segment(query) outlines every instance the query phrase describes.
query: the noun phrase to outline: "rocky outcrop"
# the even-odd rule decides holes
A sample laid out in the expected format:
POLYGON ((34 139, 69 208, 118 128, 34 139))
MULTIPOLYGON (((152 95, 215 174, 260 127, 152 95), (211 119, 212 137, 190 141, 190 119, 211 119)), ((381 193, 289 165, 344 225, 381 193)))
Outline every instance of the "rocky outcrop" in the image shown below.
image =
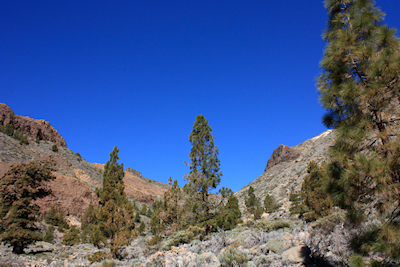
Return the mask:
POLYGON ((67 147, 65 140, 61 136, 56 129, 51 126, 50 123, 44 120, 37 120, 27 117, 15 115, 11 108, 4 103, 0 103, 0 125, 7 126, 10 122, 14 125, 15 130, 19 129, 25 134, 33 139, 45 140, 53 142, 63 147, 67 147))
POLYGON ((280 163, 289 161, 294 160, 298 158, 301 152, 297 150, 281 144, 278 148, 274 150, 272 155, 270 159, 268 161, 265 170, 266 171, 270 168, 280 163))
POLYGON ((327 160, 329 147, 334 143, 336 133, 332 130, 327 130, 322 133, 294 147, 286 147, 282 145, 272 153, 278 156, 272 161, 274 165, 269 166, 270 161, 268 161, 268 166, 263 174, 262 174, 252 182, 234 194, 239 200, 240 209, 244 212, 245 208, 244 201, 247 196, 247 192, 250 186, 253 187, 255 195, 263 202, 267 194, 277 199, 280 209, 273 215, 279 217, 289 216, 289 209, 290 205, 289 198, 291 188, 293 187, 295 191, 299 191, 305 176, 307 175, 307 168, 310 161, 314 161, 320 163, 327 160), (291 152, 297 152, 297 154, 291 152))

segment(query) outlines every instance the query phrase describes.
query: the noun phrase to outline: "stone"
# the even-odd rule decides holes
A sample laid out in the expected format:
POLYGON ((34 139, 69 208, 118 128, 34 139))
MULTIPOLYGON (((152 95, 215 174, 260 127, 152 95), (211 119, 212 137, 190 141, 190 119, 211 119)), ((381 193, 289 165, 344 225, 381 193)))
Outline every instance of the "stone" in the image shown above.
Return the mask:
POLYGON ((280 163, 289 161, 297 159, 300 155, 300 151, 297 150, 293 148, 281 144, 279 147, 274 150, 272 154, 270 159, 268 161, 265 170, 266 171, 270 168, 280 163))
POLYGON ((311 252, 309 248, 306 246, 303 245, 299 246, 293 247, 283 252, 281 256, 283 261, 286 261, 294 263, 306 263, 310 261, 310 260, 309 256, 311 252))

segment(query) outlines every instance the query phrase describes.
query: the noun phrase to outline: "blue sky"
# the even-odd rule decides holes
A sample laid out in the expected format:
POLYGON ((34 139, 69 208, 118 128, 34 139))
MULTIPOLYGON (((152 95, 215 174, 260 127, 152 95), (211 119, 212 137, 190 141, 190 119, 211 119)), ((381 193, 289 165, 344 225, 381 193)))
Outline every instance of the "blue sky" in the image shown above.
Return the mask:
MULTIPOLYGON (((328 19, 321 0, 249 1, 181 1, 101 1, 24 1, 2 0, 0 4, 0 101, 11 107, 16 114, 49 121, 65 139, 69 148, 90 162, 105 163, 115 144, 120 150, 120 162, 139 171, 148 178, 167 183, 169 176, 184 185, 183 176, 190 171, 183 161, 189 161, 190 144, 188 138, 197 114, 203 114, 212 128, 220 154, 222 177, 221 185, 236 191, 261 175, 274 149, 281 144, 293 146, 324 131, 321 119, 324 112, 318 102, 318 95, 315 85, 325 44, 320 37, 328 19)), ((385 23, 394 28, 400 28, 400 0, 378 0, 377 4, 387 14, 385 23)))

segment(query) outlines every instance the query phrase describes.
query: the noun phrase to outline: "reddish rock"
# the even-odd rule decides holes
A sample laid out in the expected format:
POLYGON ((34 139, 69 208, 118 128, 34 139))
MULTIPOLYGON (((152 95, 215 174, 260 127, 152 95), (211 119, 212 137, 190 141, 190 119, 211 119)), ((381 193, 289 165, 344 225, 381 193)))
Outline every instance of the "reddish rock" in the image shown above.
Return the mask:
POLYGON ((95 193, 87 185, 75 178, 71 177, 64 176, 57 173, 52 174, 57 178, 53 180, 46 183, 46 187, 51 189, 52 193, 44 198, 36 200, 36 202, 41 208, 41 213, 45 213, 49 210, 52 205, 58 210, 63 209, 66 215, 71 215, 75 216, 80 217, 90 204, 91 202, 94 206, 98 206, 98 199, 95 193))
POLYGON ((19 129, 25 134, 35 140, 39 137, 39 140, 45 140, 53 142, 63 147, 67 147, 65 140, 61 136, 50 124, 50 123, 44 120, 37 120, 27 117, 15 115, 11 108, 4 103, 0 103, 0 125, 6 126, 11 122, 14 126, 14 130, 19 129))
POLYGON ((265 171, 274 166, 280 163, 289 161, 297 159, 300 155, 300 151, 297 150, 281 144, 277 149, 275 149, 271 157, 268 161, 266 166, 265 171))

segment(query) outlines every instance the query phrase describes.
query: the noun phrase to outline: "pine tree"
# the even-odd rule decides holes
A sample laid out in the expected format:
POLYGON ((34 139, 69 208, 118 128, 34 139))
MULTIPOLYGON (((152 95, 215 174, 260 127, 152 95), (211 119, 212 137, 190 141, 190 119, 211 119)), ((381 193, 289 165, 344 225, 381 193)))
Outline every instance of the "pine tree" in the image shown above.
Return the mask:
POLYGON ((51 225, 54 226, 58 225, 58 215, 56 210, 54 206, 55 205, 51 205, 50 210, 46 213, 45 217, 45 221, 46 223, 51 225))
POLYGON ((245 202, 246 208, 248 213, 254 215, 254 219, 260 219, 263 211, 263 208, 261 207, 259 199, 255 196, 254 191, 254 189, 250 186, 248 190, 248 196, 245 200, 245 202))
POLYGON ((37 219, 40 207, 32 202, 39 198, 49 195, 51 192, 43 187, 43 182, 55 179, 48 167, 38 163, 30 162, 12 165, 8 171, 3 176, 0 183, 0 226, 6 231, 0 236, 1 241, 10 244, 13 248, 13 253, 19 254, 23 253, 25 247, 30 244, 43 239, 34 223, 37 219))
POLYGON ((136 212, 135 214, 134 221, 138 223, 142 222, 141 221, 141 220, 139 212, 136 212))
POLYGON ((74 225, 72 225, 68 232, 64 235, 63 239, 62 244, 69 246, 71 246, 76 245, 80 243, 80 232, 78 228, 74 225))
POLYGON ((183 194, 181 189, 178 185, 178 183, 175 179, 173 182, 170 176, 169 181, 170 188, 164 193, 163 204, 163 211, 160 216, 164 224, 165 225, 172 228, 174 230, 180 230, 180 220, 183 212, 182 207, 181 200, 182 202, 183 194))
POLYGON ((321 65, 323 72, 318 82, 320 97, 323 106, 327 111, 323 121, 329 127, 335 127, 337 136, 334 146, 331 150, 332 159, 327 168, 327 174, 330 180, 329 192, 333 194, 333 199, 337 205, 348 210, 349 220, 354 223, 360 223, 363 219, 364 210, 370 205, 382 211, 391 210, 384 226, 373 235, 376 243, 387 244, 382 246, 370 245, 369 249, 397 257, 393 251, 400 251, 399 245, 394 245, 385 239, 385 229, 398 229, 391 231, 394 238, 399 240, 400 200, 400 149, 398 127, 399 116, 400 82, 399 76, 400 66, 399 40, 395 35, 395 30, 383 24, 383 14, 380 9, 376 8, 373 0, 326 0, 325 5, 329 14, 328 28, 322 37, 328 42, 321 65))
POLYGON ((264 200, 264 208, 265 212, 270 213, 272 213, 276 211, 278 207, 278 205, 273 197, 268 194, 267 194, 264 200))
POLYGON ((186 192, 191 192, 191 195, 196 199, 193 203, 191 211, 197 213, 197 215, 194 219, 195 222, 207 221, 211 216, 211 205, 209 198, 210 190, 215 189, 220 182, 222 174, 219 168, 220 164, 218 157, 219 152, 217 148, 214 144, 215 137, 211 136, 212 130, 207 121, 203 115, 198 115, 196 119, 189 137, 192 147, 191 151, 189 155, 191 162, 188 164, 191 170, 190 174, 184 178, 189 181, 185 188, 186 192))
POLYGON ((50 243, 53 243, 54 241, 54 226, 50 225, 46 231, 44 237, 43 236, 43 241, 50 243))
POLYGON ((308 175, 304 179, 302 185, 301 194, 302 202, 307 209, 307 212, 303 214, 305 221, 313 221, 317 219, 328 215, 332 213, 333 203, 329 195, 326 194, 326 185, 328 181, 322 169, 318 166, 316 162, 311 161, 308 166, 307 171, 308 175))
POLYGON ((145 226, 144 222, 141 222, 139 227, 138 231, 140 235, 144 235, 145 226))
POLYGON ((123 164, 117 163, 119 151, 116 146, 110 154, 110 160, 106 163, 103 174, 103 188, 97 192, 99 192, 99 228, 92 233, 97 238, 92 238, 96 243, 105 239, 100 236, 99 229, 103 236, 111 240, 106 244, 110 247, 112 258, 122 258, 121 250, 122 250, 124 246, 128 245, 132 237, 131 230, 134 229, 133 206, 129 201, 124 191, 124 184, 123 180, 124 174, 123 164))
POLYGON ((4 133, 10 136, 13 136, 14 130, 14 125, 12 123, 8 123, 10 124, 7 124, 5 128, 4 133))
POLYGON ((95 224, 96 224, 97 219, 97 215, 93 205, 91 201, 88 207, 85 211, 81 218, 81 229, 83 230, 88 229, 92 230, 93 229, 95 224))
POLYGON ((231 190, 230 189, 228 195, 228 199, 226 203, 217 213, 215 217, 215 225, 223 230, 229 230, 235 228, 238 223, 242 221, 240 220, 241 216, 241 213, 239 207, 238 200, 231 190))

